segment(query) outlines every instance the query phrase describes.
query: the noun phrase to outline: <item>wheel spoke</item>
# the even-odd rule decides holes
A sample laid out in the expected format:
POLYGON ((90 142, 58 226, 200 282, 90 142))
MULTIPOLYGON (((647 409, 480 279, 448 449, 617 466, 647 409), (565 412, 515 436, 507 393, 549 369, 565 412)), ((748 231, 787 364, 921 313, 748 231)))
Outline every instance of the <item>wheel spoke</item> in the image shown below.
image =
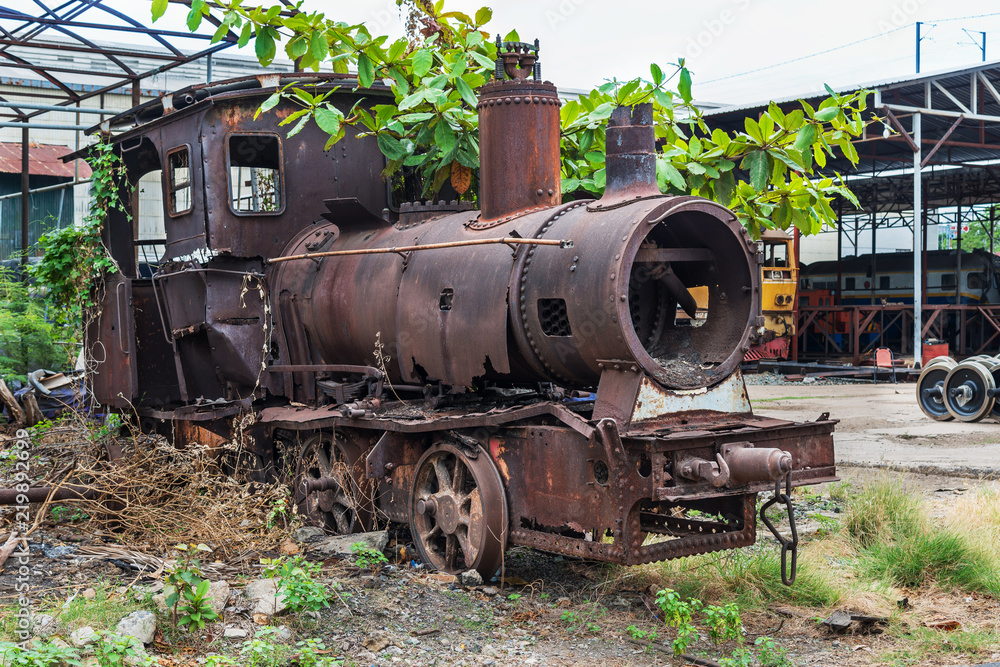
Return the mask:
POLYGON ((455 535, 460 545, 465 558, 466 565, 467 564, 474 562, 476 555, 475 548, 470 543, 468 536, 468 531, 460 526, 455 535))
POLYGON ((452 485, 451 487, 457 495, 462 494, 463 493, 468 471, 464 463, 457 457, 455 457, 455 465, 452 485))
POLYGON ((451 477, 443 456, 437 456, 433 462, 433 466, 438 482, 439 490, 443 491, 451 488, 451 477))
POLYGON ((456 535, 452 534, 446 535, 446 542, 444 562, 447 570, 455 571, 455 564, 457 553, 458 541, 456 535))

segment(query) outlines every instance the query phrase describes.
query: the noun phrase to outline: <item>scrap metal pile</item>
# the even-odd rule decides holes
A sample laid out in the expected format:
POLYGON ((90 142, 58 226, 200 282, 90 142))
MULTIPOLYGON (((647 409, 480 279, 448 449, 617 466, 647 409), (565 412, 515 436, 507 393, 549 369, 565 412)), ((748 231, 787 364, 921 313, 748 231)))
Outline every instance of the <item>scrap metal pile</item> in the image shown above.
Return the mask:
POLYGON ((930 418, 940 421, 956 419, 960 421, 975 422, 991 417, 1000 421, 1000 403, 995 399, 1000 393, 1000 356, 978 355, 959 362, 949 356, 940 356, 933 359, 924 368, 917 382, 917 401, 922 411, 930 418))

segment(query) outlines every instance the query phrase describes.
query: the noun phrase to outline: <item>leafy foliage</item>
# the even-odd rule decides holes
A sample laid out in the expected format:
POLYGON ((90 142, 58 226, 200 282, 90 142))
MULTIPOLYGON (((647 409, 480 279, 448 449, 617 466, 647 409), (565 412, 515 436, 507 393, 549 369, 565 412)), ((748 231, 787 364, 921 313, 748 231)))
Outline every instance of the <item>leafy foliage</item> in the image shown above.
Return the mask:
POLYGON ((157 665, 159 661, 145 653, 141 643, 135 638, 128 636, 122 636, 112 633, 98 631, 98 639, 94 648, 94 653, 100 667, 122 667, 126 665, 147 666, 157 665))
MULTIPOLYGON (((284 98, 302 107, 282 120, 294 136, 311 118, 330 136, 327 146, 333 146, 351 126, 362 136, 375 136, 388 162, 384 176, 391 177, 407 166, 421 176, 423 197, 434 196, 449 179, 459 193, 473 193, 470 176, 477 171, 479 148, 475 90, 491 77, 497 48, 485 29, 493 14, 486 6, 472 14, 445 10, 443 1, 397 0, 408 12, 409 36, 390 42, 387 36, 373 36, 365 25, 347 25, 314 11, 284 11, 283 5, 255 6, 230 0, 193 0, 187 26, 195 31, 207 15, 213 15, 222 22, 212 39, 219 41, 231 30, 244 46, 253 40, 256 54, 263 67, 273 62, 280 44, 289 58, 314 71, 326 66, 339 73, 356 72, 359 88, 369 88, 381 80, 389 83, 395 101, 366 109, 359 103, 346 113, 331 103, 332 92, 292 83, 264 101, 259 112, 271 110, 284 98)), ((755 237, 765 228, 794 226, 809 235, 836 220, 830 201, 838 195, 857 203, 839 177, 815 175, 838 153, 856 164, 858 157, 851 141, 863 131, 866 91, 840 96, 828 88, 830 96, 816 108, 804 102, 787 114, 775 103, 757 120, 748 117, 744 132, 727 133, 709 128, 693 101, 691 73, 680 60, 669 77, 657 63, 650 66, 650 79, 613 80, 562 107, 562 166, 565 195, 599 195, 604 189, 604 134, 613 106, 653 102, 657 137, 663 148, 656 163, 661 191, 705 196, 733 209, 755 237), (676 76, 676 91, 666 88, 676 76)), ((165 1, 153 2, 153 20, 165 12, 165 1)), ((504 40, 519 41, 514 30, 504 40)))
POLYGON ((217 619, 218 615, 212 608, 209 596, 210 581, 202 575, 200 561, 194 556, 199 552, 209 552, 210 548, 203 544, 195 545, 180 544, 173 547, 178 551, 178 555, 166 578, 164 589, 167 607, 172 610, 172 620, 176 628, 193 625, 200 630, 204 628, 206 623, 217 619))
POLYGON ((41 642, 27 648, 23 648, 16 644, 3 641, 0 645, 0 663, 6 667, 49 667, 78 666, 82 664, 80 654, 77 650, 71 647, 62 647, 50 642, 41 642))
POLYGON ((369 569, 374 570, 389 562, 382 552, 377 549, 371 548, 360 542, 357 542, 351 545, 351 549, 354 559, 355 565, 362 569, 369 569))
POLYGON ((66 332, 46 320, 44 302, 32 295, 27 286, 0 272, 0 377, 25 381, 27 373, 40 368, 63 368, 71 359, 65 348, 60 346, 59 340, 66 332))
POLYGON ((77 332, 82 328, 84 311, 95 305, 92 288, 104 271, 115 269, 116 265, 105 250, 101 237, 102 226, 109 211, 115 208, 128 214, 125 203, 119 198, 119 187, 124 176, 124 165, 114 151, 113 145, 105 140, 92 145, 88 161, 92 168, 90 209, 81 226, 64 228, 39 237, 38 246, 44 252, 40 262, 30 267, 30 273, 53 309, 52 315, 57 323, 71 325, 77 332))
POLYGON ((319 576, 321 568, 320 564, 307 561, 300 554, 289 558, 265 559, 260 560, 264 566, 264 577, 277 578, 277 591, 284 596, 288 608, 294 612, 303 611, 318 611, 328 606, 331 595, 324 584, 314 579, 319 576))

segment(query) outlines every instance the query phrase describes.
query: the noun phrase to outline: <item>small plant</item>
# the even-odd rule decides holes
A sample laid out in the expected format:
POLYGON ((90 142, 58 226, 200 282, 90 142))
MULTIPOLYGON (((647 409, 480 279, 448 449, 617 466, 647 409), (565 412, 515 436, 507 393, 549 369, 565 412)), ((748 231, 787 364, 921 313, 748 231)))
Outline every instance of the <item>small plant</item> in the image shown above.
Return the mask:
POLYGON ((283 487, 283 493, 282 497, 274 499, 271 504, 271 508, 266 519, 266 525, 269 530, 279 525, 287 526, 291 512, 289 495, 287 487, 283 487))
POLYGON ((388 563, 388 560, 381 551, 371 548, 360 542, 351 545, 351 550, 354 555, 354 563, 363 570, 368 569, 373 571, 383 565, 388 563))
POLYGON ((724 641, 741 639, 743 633, 741 620, 738 606, 734 603, 729 603, 721 607, 712 604, 704 608, 705 621, 711 641, 717 645, 724 641))
POLYGON ((67 521, 72 523, 90 518, 88 514, 80 509, 62 506, 54 506, 51 511, 53 521, 59 523, 67 521))
POLYGON ((732 652, 730 656, 724 657, 719 660, 719 664, 723 667, 751 667, 754 663, 754 655, 750 650, 744 647, 739 647, 732 652))
POLYGON ((195 545, 180 544, 175 547, 179 554, 167 576, 164 589, 167 605, 172 611, 172 621, 175 627, 186 627, 192 624, 202 631, 206 623, 217 619, 218 615, 212 608, 209 597, 210 583, 201 573, 200 562, 195 556, 197 552, 211 552, 210 548, 203 544, 195 545))
POLYGON ((757 647, 758 657, 762 667, 793 667, 793 663, 788 659, 786 650, 776 645, 775 641, 770 636, 763 636, 756 639, 754 643, 757 647))
POLYGON ((93 651, 100 667, 123 667, 127 664, 129 665, 147 667, 159 664, 156 659, 146 654, 141 645, 134 637, 120 636, 114 633, 97 631, 98 638, 93 651))
POLYGON ((329 606, 330 593, 326 586, 314 579, 319 576, 321 568, 320 564, 308 562, 301 554, 288 559, 282 558, 260 560, 264 567, 264 576, 277 579, 278 592, 284 595, 288 607, 292 612, 307 611, 316 611, 329 606))
POLYGON ((320 640, 313 638, 309 638, 296 644, 299 652, 296 662, 299 667, 341 667, 345 660, 322 655, 326 650, 325 644, 320 640))
POLYGON ((514 593, 509 595, 508 596, 508 600, 512 602, 516 603, 520 600, 522 596, 521 594, 514 593))
POLYGON ((275 644, 272 640, 278 632, 277 628, 268 626, 258 629, 253 638, 243 642, 239 651, 244 660, 239 664, 243 667, 274 667, 285 664, 288 652, 285 647, 275 644))
POLYGON ((597 624, 593 622, 589 622, 586 626, 587 631, 591 633, 596 634, 601 632, 601 627, 597 624))
POLYGON ((210 654, 206 656, 206 667, 240 667, 234 659, 224 655, 216 654, 210 654))
POLYGON ((655 631, 651 631, 642 630, 633 625, 629 625, 626 629, 631 638, 638 641, 647 641, 652 642, 657 639, 658 635, 655 631))
POLYGON ((581 620, 579 615, 577 612, 570 610, 565 610, 561 616, 561 620, 569 626, 568 630, 572 631, 580 624, 581 620))
POLYGON ((547 593, 543 592, 539 596, 541 600, 546 600, 550 598, 550 595, 547 593))
POLYGON ((79 651, 70 647, 60 647, 54 644, 47 642, 35 645, 30 648, 22 648, 16 644, 4 642, 0 644, 0 663, 6 667, 50 667, 77 666, 82 665, 79 651))

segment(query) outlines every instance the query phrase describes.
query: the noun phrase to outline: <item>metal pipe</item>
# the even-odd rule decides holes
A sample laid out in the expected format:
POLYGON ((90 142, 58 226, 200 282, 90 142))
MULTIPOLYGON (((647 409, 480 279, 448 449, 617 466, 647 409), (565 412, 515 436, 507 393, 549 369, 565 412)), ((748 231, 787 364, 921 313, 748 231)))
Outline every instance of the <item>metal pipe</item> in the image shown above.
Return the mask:
MULTIPOLYGON (((22 123, 18 124, 22 129, 21 154, 21 166, 22 170, 21 179, 21 261, 22 269, 27 267, 29 239, 30 187, 29 183, 30 179, 29 167, 30 161, 29 125, 22 123)), ((22 278, 27 280, 27 271, 22 271, 22 278)))
POLYGON ((92 126, 84 125, 72 125, 48 123, 36 123, 10 122, 0 122, 0 128, 16 128, 43 129, 55 130, 82 131, 88 130, 92 126))
POLYGON ((89 499, 97 498, 98 490, 86 486, 74 485, 65 485, 60 487, 33 487, 22 493, 13 488, 0 489, 0 506, 21 504, 26 499, 28 503, 44 502, 48 500, 55 501, 89 499), (26 497, 19 500, 19 496, 26 497))
POLYGON ((398 253, 471 246, 499 244, 512 245, 541 245, 558 246, 562 248, 572 248, 574 243, 570 240, 529 239, 509 237, 464 241, 384 248, 377 248, 309 253, 267 259, 268 265, 292 260, 322 258, 322 257, 398 253))
MULTIPOLYGON (((47 186, 29 190, 28 194, 30 195, 72 187, 79 185, 88 184, 92 181, 88 180, 78 181, 47 186)), ((0 195, 0 201, 21 197, 23 193, 19 192, 0 195)))
POLYGON ((921 149, 922 139, 921 114, 915 113, 912 120, 913 126, 913 139, 917 149, 913 154, 913 211, 914 221, 913 230, 914 264, 913 268, 914 300, 914 365, 922 362, 922 304, 924 293, 922 282, 921 262, 923 241, 921 232, 922 194, 921 171, 922 153, 921 149))
POLYGON ((49 105, 34 103, 20 102, 0 101, 0 107, 5 108, 15 108, 48 111, 61 111, 92 114, 99 115, 120 113, 124 110, 113 110, 72 106, 67 106, 49 105))

